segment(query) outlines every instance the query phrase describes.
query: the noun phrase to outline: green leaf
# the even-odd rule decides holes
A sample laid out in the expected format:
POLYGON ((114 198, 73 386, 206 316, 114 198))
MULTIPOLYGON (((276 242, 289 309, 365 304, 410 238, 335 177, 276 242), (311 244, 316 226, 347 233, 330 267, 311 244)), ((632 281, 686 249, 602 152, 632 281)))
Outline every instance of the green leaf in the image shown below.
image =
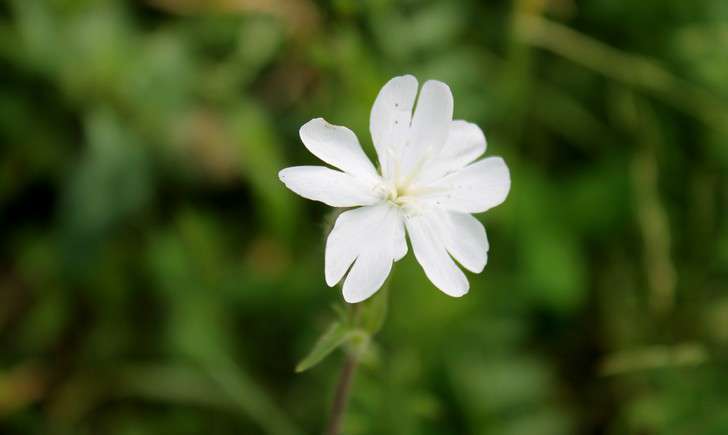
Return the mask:
POLYGON ((373 336, 381 329, 386 318, 388 307, 388 282, 372 297, 362 303, 361 312, 361 327, 366 331, 373 336))
POLYGON ((310 352, 296 367, 295 371, 300 373, 316 365, 337 348, 343 345, 348 345, 347 351, 356 355, 362 355, 368 348, 372 338, 382 327, 386 318, 388 301, 388 281, 375 296, 364 302, 344 307, 340 305, 333 306, 339 320, 333 322, 316 343, 310 352))
POLYGON ((348 325, 338 321, 334 322, 318 340, 308 355, 299 362, 294 371, 299 373, 308 369, 316 365, 332 352, 339 347, 357 335, 357 332, 348 325))

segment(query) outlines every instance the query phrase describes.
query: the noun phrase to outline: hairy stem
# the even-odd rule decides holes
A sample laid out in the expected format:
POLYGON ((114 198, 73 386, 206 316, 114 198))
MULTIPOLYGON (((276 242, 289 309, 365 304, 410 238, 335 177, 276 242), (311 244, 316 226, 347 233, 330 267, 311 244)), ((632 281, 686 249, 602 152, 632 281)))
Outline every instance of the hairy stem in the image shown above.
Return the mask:
MULTIPOLYGON (((341 426, 348 404, 355 372, 358 365, 358 358, 361 352, 348 351, 344 364, 342 368, 336 388, 334 400, 326 432, 327 435, 339 435, 341 426)), ((356 325, 360 319, 361 303, 353 304, 350 312, 351 318, 356 325)))
POLYGON ((358 363, 358 357, 351 351, 347 356, 342 369, 337 386, 334 400, 326 433, 328 435, 339 435, 342 421, 348 404, 352 384, 354 376, 358 363))

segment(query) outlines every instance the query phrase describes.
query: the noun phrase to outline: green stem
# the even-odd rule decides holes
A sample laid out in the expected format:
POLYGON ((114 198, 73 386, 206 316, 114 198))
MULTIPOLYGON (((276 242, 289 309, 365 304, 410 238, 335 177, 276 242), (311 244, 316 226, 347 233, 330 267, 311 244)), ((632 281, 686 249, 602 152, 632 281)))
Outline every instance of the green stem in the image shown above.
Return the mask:
POLYGON ((348 354, 341 372, 337 386, 335 396, 327 429, 326 434, 331 435, 339 435, 341 426, 349 400, 355 372, 358 365, 358 359, 353 351, 348 354))
MULTIPOLYGON (((355 351, 348 351, 347 355, 339 377, 335 392, 334 400, 326 432, 327 435, 339 435, 342 423, 348 404, 355 372, 358 365, 358 357, 360 353, 355 351)), ((361 304, 353 304, 351 315, 354 323, 359 322, 359 317, 361 304)))

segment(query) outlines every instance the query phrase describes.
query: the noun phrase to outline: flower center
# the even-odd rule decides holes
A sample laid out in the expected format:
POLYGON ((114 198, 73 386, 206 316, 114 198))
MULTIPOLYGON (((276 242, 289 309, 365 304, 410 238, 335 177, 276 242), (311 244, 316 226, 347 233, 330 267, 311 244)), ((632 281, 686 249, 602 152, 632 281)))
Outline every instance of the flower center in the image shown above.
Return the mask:
POLYGON ((413 198, 410 191, 408 193, 408 186, 404 185, 398 185, 393 183, 386 186, 386 200, 395 205, 399 207, 404 207, 412 202, 413 198))

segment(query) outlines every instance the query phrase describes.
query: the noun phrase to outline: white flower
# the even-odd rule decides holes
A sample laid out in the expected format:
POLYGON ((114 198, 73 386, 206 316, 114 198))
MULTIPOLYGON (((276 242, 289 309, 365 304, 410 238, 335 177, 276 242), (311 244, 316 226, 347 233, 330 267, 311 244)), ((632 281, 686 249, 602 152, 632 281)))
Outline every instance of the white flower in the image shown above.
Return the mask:
POLYGON ((371 111, 370 130, 380 165, 379 173, 363 151, 354 133, 345 127, 331 125, 321 118, 313 119, 301 127, 300 136, 307 149, 320 159, 339 170, 321 166, 300 166, 283 169, 278 176, 288 188, 305 198, 320 201, 334 207, 358 207, 341 213, 327 239, 325 257, 325 276, 328 286, 334 286, 347 274, 343 287, 343 298, 350 303, 363 301, 375 293, 383 284, 395 262, 407 254, 405 227, 417 260, 432 283, 449 296, 460 297, 469 291, 469 282, 453 259, 472 272, 480 273, 486 264, 489 246, 484 226, 470 214, 483 212, 504 202, 510 188, 509 170, 501 157, 491 157, 475 161, 486 150, 486 140, 480 128, 475 124, 453 119, 453 98, 449 87, 442 82, 430 80, 423 85, 414 110, 419 84, 412 75, 392 78, 379 92, 371 111))

